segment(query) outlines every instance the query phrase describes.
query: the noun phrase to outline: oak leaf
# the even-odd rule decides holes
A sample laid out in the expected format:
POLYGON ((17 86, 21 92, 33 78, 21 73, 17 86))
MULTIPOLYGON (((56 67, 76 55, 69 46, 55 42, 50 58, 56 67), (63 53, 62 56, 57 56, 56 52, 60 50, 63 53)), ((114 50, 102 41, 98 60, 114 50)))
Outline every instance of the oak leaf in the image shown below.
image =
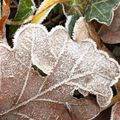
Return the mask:
POLYGON ((94 40, 96 43, 98 48, 102 47, 101 46, 101 42, 100 39, 97 34, 92 24, 88 23, 85 19, 84 17, 80 17, 76 22, 74 27, 73 34, 73 39, 79 43, 80 42, 83 40, 87 39, 88 38, 94 39, 94 40))
POLYGON ((120 72, 119 67, 117 63, 114 59, 107 57, 109 56, 105 53, 96 49, 96 45, 91 39, 87 39, 83 41, 79 44, 71 40, 67 32, 64 27, 58 26, 49 33, 46 28, 41 25, 28 24, 23 27, 16 33, 14 41, 14 48, 12 49, 3 44, 0 44, 0 94, 0 116, 1 120, 12 119, 22 120, 26 119, 33 120, 55 120, 53 119, 62 120, 72 120, 74 115, 78 120, 84 120, 92 118, 96 116, 100 111, 99 107, 105 107, 111 102, 112 94, 113 96, 111 86, 117 82, 117 78, 120 72), (78 100, 73 97, 74 89, 78 89, 85 97, 89 93, 96 95, 99 106, 97 104, 94 100, 88 97, 78 100), (32 68, 32 62, 45 73, 49 75, 44 78, 39 75, 32 68), (72 111, 73 115, 69 115, 66 109, 66 104, 68 109, 72 111))

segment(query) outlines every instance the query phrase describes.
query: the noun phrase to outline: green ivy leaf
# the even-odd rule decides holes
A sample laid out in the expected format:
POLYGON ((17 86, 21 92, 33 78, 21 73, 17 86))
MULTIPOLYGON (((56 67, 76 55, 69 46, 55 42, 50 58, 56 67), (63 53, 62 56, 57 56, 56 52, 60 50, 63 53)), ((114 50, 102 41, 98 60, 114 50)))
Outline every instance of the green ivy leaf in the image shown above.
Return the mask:
POLYGON ((74 27, 77 20, 79 19, 80 15, 76 14, 69 17, 71 18, 68 18, 68 21, 66 23, 66 27, 68 30, 69 35, 72 37, 74 27))
POLYGON ((87 9, 85 13, 85 16, 88 21, 95 20, 96 20, 101 23, 108 25, 110 25, 113 19, 113 13, 116 8, 117 10, 118 5, 119 7, 120 0, 92 0, 92 3, 91 4, 87 9))
MULTIPOLYGON (((23 21, 24 20, 33 14, 35 10, 35 2, 34 4, 33 0, 20 0, 19 3, 18 7, 17 12, 13 20, 16 21, 23 21)), ((9 33, 10 31, 10 36, 14 34, 15 32, 19 27, 20 26, 12 26, 11 25, 10 29, 9 33)))
POLYGON ((19 21, 23 20, 27 18, 31 15, 32 15, 35 9, 35 5, 33 1, 34 0, 20 0, 19 3, 18 9, 14 19, 15 21, 19 21))

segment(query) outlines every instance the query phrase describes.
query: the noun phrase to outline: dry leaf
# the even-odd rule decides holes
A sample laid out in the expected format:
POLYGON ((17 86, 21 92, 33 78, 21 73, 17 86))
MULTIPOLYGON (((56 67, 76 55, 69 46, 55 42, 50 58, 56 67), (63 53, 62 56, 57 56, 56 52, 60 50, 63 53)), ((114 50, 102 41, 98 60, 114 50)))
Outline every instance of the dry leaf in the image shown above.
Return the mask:
POLYGON ((79 44, 73 41, 69 38, 68 34, 64 28, 60 26, 56 27, 49 33, 46 28, 41 25, 36 25, 28 24, 22 28, 16 33, 14 42, 14 48, 12 49, 7 47, 6 45, 0 44, 0 79, 1 83, 0 100, 0 114, 1 120, 12 119, 23 120, 27 119, 34 120, 71 120, 74 115, 75 115, 78 120, 86 120, 94 117, 98 114, 100 110, 94 99, 89 98, 85 98, 78 100, 72 96, 75 89, 79 89, 80 92, 84 95, 91 93, 97 96, 97 101, 100 107, 106 107, 110 102, 112 97, 112 93, 111 86, 117 82, 117 78, 120 72, 119 67, 116 61, 111 58, 109 58, 107 54, 101 51, 98 51, 94 42, 90 39, 84 40, 79 44), (48 74, 48 76, 44 78, 38 75, 35 71, 31 69, 31 64, 32 62, 44 72, 48 74), (68 113, 66 106, 66 102, 69 109, 69 105, 73 114, 72 118, 68 113))
POLYGON ((114 18, 112 23, 109 27, 104 25, 102 27, 99 34, 100 34, 101 39, 106 43, 113 44, 120 43, 120 6, 115 12, 114 18))
POLYGON ((120 102, 116 103, 112 108, 111 115, 111 119, 109 120, 119 120, 120 118, 120 102))
POLYGON ((106 47, 102 42, 95 29, 93 25, 87 22, 84 17, 81 17, 76 21, 75 26, 73 32, 73 39, 77 42, 79 43, 84 40, 88 38, 89 38, 93 39, 96 43, 97 44, 97 48, 106 52, 110 55, 109 56, 113 57, 113 55, 106 47))
MULTIPOLYGON (((64 106, 65 103, 68 102, 72 108, 75 115, 78 111, 83 111, 80 113, 76 115, 81 119, 85 119, 90 118, 96 116, 99 112, 99 108, 94 99, 90 99, 86 98, 86 99, 77 100, 70 95, 70 93, 74 88, 74 86, 70 86, 61 81, 62 85, 59 85, 57 79, 55 85, 51 85, 49 88, 44 84, 52 80, 55 82, 55 78, 58 74, 56 73, 57 71, 46 78, 42 78, 36 73, 32 70, 31 72, 31 50, 33 45, 33 50, 32 57, 34 52, 35 55, 39 54, 35 52, 37 52, 36 45, 39 47, 40 46, 44 48, 44 44, 48 45, 46 39, 43 39, 43 41, 46 43, 42 44, 42 39, 43 38, 47 36, 43 36, 49 33, 48 32, 45 34, 45 32, 42 27, 36 26, 30 26, 28 25, 18 31, 15 37, 14 44, 15 48, 11 49, 2 44, 0 44, 0 51, 2 51, 0 54, 0 79, 1 83, 0 102, 0 115, 2 120, 9 119, 16 119, 20 120, 24 119, 39 120, 46 120, 46 119, 50 120, 54 119, 63 120, 71 120, 71 119, 67 111, 64 106), (93 109, 92 111, 90 110, 93 109)), ((55 32, 53 33, 56 34, 55 39, 53 34, 53 39, 52 38, 50 39, 56 41, 56 43, 59 42, 64 45, 63 38, 64 38, 66 37, 61 35, 64 34, 67 36, 66 39, 68 39, 68 38, 66 31, 65 32, 63 28, 56 28, 55 32)), ((53 54, 52 53, 56 51, 56 53, 53 55, 59 56, 60 54, 58 50, 57 52, 56 50, 60 48, 61 46, 60 44, 60 47, 51 48, 51 55, 53 54)), ((45 56, 46 60, 43 58, 43 60, 47 67, 47 59, 50 59, 48 48, 44 50, 48 56, 45 56)), ((53 43, 55 46, 55 42, 51 41, 51 45, 53 43)), ((38 57, 45 57, 44 56, 40 55, 42 56, 36 56, 38 57)), ((53 67, 53 64, 48 65, 53 67)), ((41 47, 41 50, 43 53, 42 49, 41 47)), ((58 77, 58 79, 62 76, 58 77)), ((59 71, 59 66, 58 69, 59 71)))
POLYGON ((2 16, 4 16, 8 17, 10 13, 10 0, 3 0, 2 11, 2 16))
POLYGON ((2 18, 0 20, 0 42, 3 38, 4 36, 5 38, 5 29, 4 26, 5 28, 5 23, 10 13, 10 5, 9 7, 10 3, 10 0, 3 0, 2 11, 2 18))
POLYGON ((91 24, 86 21, 84 17, 80 17, 75 24, 74 30, 73 33, 73 39, 77 41, 78 43, 82 41, 83 40, 84 40, 88 38, 90 38, 94 39, 94 40, 96 43, 98 48, 101 48, 101 43, 100 39, 97 34, 94 28, 91 24))

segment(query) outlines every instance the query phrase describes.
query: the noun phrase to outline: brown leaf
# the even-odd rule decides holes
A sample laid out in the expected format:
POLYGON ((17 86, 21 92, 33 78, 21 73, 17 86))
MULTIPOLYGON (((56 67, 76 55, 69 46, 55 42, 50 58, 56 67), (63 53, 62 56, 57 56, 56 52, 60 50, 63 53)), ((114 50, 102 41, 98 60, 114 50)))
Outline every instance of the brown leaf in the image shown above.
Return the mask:
POLYGON ((5 23, 8 17, 9 17, 10 11, 10 5, 9 7, 10 3, 10 0, 3 0, 2 11, 2 18, 0 20, 0 41, 2 41, 2 40, 5 35, 5 23))
POLYGON ((6 17, 5 16, 1 18, 0 21, 0 40, 1 42, 4 36, 4 31, 3 33, 4 26, 5 20, 6 22, 6 17))
POLYGON ((73 39, 77 42, 79 43, 84 40, 88 38, 89 38, 93 39, 96 43, 97 44, 97 48, 106 52, 110 55, 108 56, 112 56, 113 58, 113 55, 106 47, 102 42, 93 25, 92 24, 87 22, 84 17, 80 17, 75 24, 73 35, 73 39))
POLYGON ((12 0, 3 0, 2 11, 2 15, 8 17, 10 13, 10 1, 12 0))
POLYGON ((120 43, 120 6, 115 12, 114 18, 112 23, 109 27, 104 25, 102 26, 99 34, 102 40, 106 43, 113 44, 120 43))
POLYGON ((112 108, 111 115, 111 119, 109 120, 119 120, 120 118, 120 102, 117 102, 112 108))
MULTIPOLYGON (((48 119, 50 120, 54 119, 63 120, 71 120, 71 118, 68 113, 64 105, 65 102, 69 102, 73 110, 73 111, 75 115, 78 111, 82 111, 81 116, 76 116, 81 119, 85 119, 90 118, 96 116, 99 112, 99 108, 94 99, 92 99, 86 98, 85 100, 81 99, 80 101, 73 98, 70 94, 70 93, 74 88, 74 87, 66 85, 67 84, 59 85, 56 83, 57 86, 51 85, 50 88, 44 85, 46 80, 47 81, 52 80, 55 74, 51 74, 48 78, 43 78, 38 75, 34 70, 31 70, 31 56, 32 42, 34 42, 30 40, 34 40, 34 41, 42 44, 42 39, 40 37, 39 40, 41 41, 36 41, 39 36, 37 36, 38 30, 40 34, 41 32, 41 37, 46 37, 46 35, 41 27, 26 26, 19 31, 18 31, 15 37, 14 43, 15 47, 11 49, 2 44, 0 46, 0 50, 2 51, 0 54, 0 63, 1 67, 0 72, 1 90, 0 95, 0 115, 2 120, 9 119, 19 119, 21 120, 26 118, 27 119, 44 120, 48 119), (43 90, 43 86, 44 88, 46 90, 43 90), (89 111, 88 109, 89 107, 90 109, 89 111), (32 36, 29 35, 31 34, 32 36)), ((59 36, 54 38, 54 41, 59 42, 61 41, 64 46, 63 37, 65 41, 65 36, 62 36, 60 31, 64 32, 63 29, 57 30, 53 32, 60 35, 57 35, 59 36)), ((43 44, 41 47, 43 47, 44 51, 47 50, 46 53, 49 52, 47 47, 45 50, 43 44)), ((51 51, 54 50, 53 51, 60 48, 55 46, 55 48, 53 49, 51 47, 51 51)), ((59 50, 53 55, 59 56, 59 50)), ((48 63, 46 62, 43 58, 43 62, 47 65, 48 63)), ((36 50, 35 55, 37 55, 38 54, 36 50)), ((43 41, 47 44, 48 41, 43 41)), ((35 45, 34 51, 37 47, 35 45)), ((41 53, 42 51, 43 53, 42 48, 41 48, 41 53)), ((48 39, 43 39, 43 40, 47 40, 48 39)), ((61 49, 64 49, 62 48, 61 46, 60 44, 61 49)), ((53 41, 51 41, 52 45, 53 41)), ((49 72, 49 69, 45 69, 48 70, 49 72)), ((52 37, 51 40, 53 40, 52 37)), ((49 56, 48 57, 50 60, 49 56)))
POLYGON ((73 39, 77 41, 78 43, 81 42, 81 41, 86 39, 89 38, 93 39, 96 43, 98 48, 101 48, 102 44, 101 45, 101 41, 95 30, 95 29, 92 24, 88 23, 85 19, 84 17, 80 17, 80 19, 78 19, 76 23, 74 28, 73 39))
POLYGON ((64 28, 60 26, 55 28, 49 33, 46 28, 41 25, 33 25, 29 24, 19 29, 15 36, 14 43, 14 48, 12 49, 3 44, 0 44, 0 62, 0 79, 1 83, 0 98, 0 114, 1 120, 11 119, 14 120, 23 120, 27 119, 34 120, 73 120, 71 119, 86 120, 95 117, 100 111, 99 106, 103 107, 107 106, 110 102, 112 97, 112 93, 111 86, 117 82, 116 78, 120 73, 118 65, 116 61, 110 58, 103 52, 97 50, 95 44, 92 40, 88 39, 83 41, 79 44, 73 41, 69 38, 68 34, 64 28), (98 106, 94 99, 88 96, 88 97, 78 100, 73 97, 74 89, 77 89, 84 95, 91 93, 97 96, 98 106), (48 76, 44 78, 38 75, 31 67, 32 62, 44 72, 48 74, 48 76), (66 101, 70 105, 71 111, 69 108, 69 113, 65 105, 66 101))

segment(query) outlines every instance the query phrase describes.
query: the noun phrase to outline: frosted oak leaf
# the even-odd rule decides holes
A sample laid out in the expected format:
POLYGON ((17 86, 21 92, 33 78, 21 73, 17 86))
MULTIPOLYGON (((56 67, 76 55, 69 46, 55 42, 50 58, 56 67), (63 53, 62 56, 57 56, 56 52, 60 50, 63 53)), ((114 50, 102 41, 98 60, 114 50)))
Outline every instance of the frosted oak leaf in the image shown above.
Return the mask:
POLYGON ((67 103, 71 106, 73 114, 80 120, 89 119, 95 117, 99 112, 99 108, 94 99, 88 96, 88 97, 79 100, 75 99, 72 95, 76 87, 85 97, 89 92, 97 96, 97 101, 100 107, 104 107, 110 103, 112 97, 112 93, 111 86, 117 82, 116 78, 118 77, 119 73, 119 69, 118 65, 116 61, 110 58, 103 52, 97 50, 94 42, 90 39, 83 41, 79 44, 73 41, 69 38, 68 34, 64 28, 60 26, 56 27, 49 33, 46 28, 41 25, 33 25, 29 24, 19 29, 15 36, 14 43, 14 48, 12 49, 7 46, 3 44, 0 44, 0 93, 0 117, 2 120, 11 119, 26 120, 24 119, 33 120, 71 120, 72 118, 68 113, 65 107, 65 103, 67 103), (44 72, 49 75, 44 78, 39 75, 33 70, 31 66, 32 62, 44 72))
POLYGON ((52 86, 49 88, 45 87, 45 81, 50 81, 50 79, 53 79, 55 72, 53 75, 52 72, 53 66, 55 66, 54 61, 56 64, 58 57, 62 54, 61 50, 65 47, 66 43, 69 39, 67 33, 63 27, 58 27, 49 34, 46 29, 41 26, 27 25, 22 28, 16 33, 14 41, 14 48, 12 49, 7 46, 3 44, 0 44, 0 51, 2 51, 0 54, 0 89, 0 119, 4 120, 9 119, 16 119, 21 120, 25 119, 36 120, 46 120, 46 119, 50 120, 54 119, 63 120, 71 120, 71 116, 68 113, 65 107, 66 101, 72 108, 73 114, 77 113, 77 118, 82 119, 86 119, 95 117, 99 112, 100 109, 96 103, 95 99, 91 98, 87 98, 79 100, 74 99, 70 94, 74 87, 67 85, 63 84, 59 85, 56 82, 56 87, 52 86), (34 59, 34 64, 38 60, 37 57, 40 59, 37 51, 41 52, 41 57, 48 59, 41 59, 44 63, 38 63, 42 70, 46 69, 46 70, 49 75, 51 70, 51 75, 45 78, 43 78, 36 73, 31 67, 32 59, 34 59), (54 39, 54 44, 60 42, 54 49, 50 47, 53 42, 54 39), (41 51, 39 51, 40 48, 35 46, 42 46, 41 51), (48 51, 57 51, 53 54, 48 51), (53 62, 47 60, 51 59, 52 57, 53 62), (43 67, 45 63, 47 67, 43 67), (78 113, 82 110, 82 114, 78 113), (49 53, 44 55, 44 52, 49 53), (39 35, 40 32, 41 38, 39 35), (51 35, 54 34, 55 36, 51 35), (49 45, 48 43, 49 38, 49 45), (36 57, 36 59, 33 58, 36 57))
MULTIPOLYGON (((56 34, 52 31, 56 31, 56 29, 62 30, 63 29, 58 27, 54 29, 50 32, 51 33, 45 34, 47 33, 44 27, 43 30, 45 32, 40 32, 43 34, 38 34, 39 38, 42 36, 46 36, 42 38, 42 42, 39 46, 41 47, 33 47, 33 54, 34 58, 33 59, 33 63, 37 65, 40 69, 49 73, 54 67, 54 69, 57 73, 57 75, 56 79, 49 81, 51 82, 45 83, 48 87, 49 87, 56 84, 56 82, 62 82, 65 78, 65 81, 69 80, 67 84, 77 87, 85 91, 85 95, 87 91, 88 92, 89 92, 96 95, 97 97, 98 104, 102 107, 103 107, 107 106, 110 102, 112 97, 112 91, 110 87, 111 86, 117 82, 117 78, 119 75, 119 68, 118 64, 114 59, 110 58, 109 57, 105 52, 97 50, 95 44, 91 39, 87 39, 78 44, 70 39, 67 33, 61 31, 61 35, 56 34), (48 52, 43 52, 45 49, 44 45, 41 44, 49 44, 47 49, 48 52), (51 57, 53 59, 47 59, 46 55, 51 57), (48 64, 49 63, 55 63, 50 65, 50 64, 46 66, 46 60, 48 64), (65 37, 61 40, 61 36, 65 37), (60 40, 65 41, 61 43, 60 40), (53 40, 54 38, 54 42, 50 42, 53 40), (56 67, 58 69, 58 73, 56 69, 56 67), (55 40, 57 37, 58 41, 55 40), (45 60, 42 61, 41 58, 45 60), (41 56, 39 58, 38 54, 39 55, 41 56), (55 61, 57 62, 53 62, 53 60, 55 61), (44 67, 43 65, 45 65, 45 69, 44 67), (56 53, 59 52, 60 54, 56 53), (57 45, 59 44, 60 46, 57 45), (61 45, 64 44, 63 46, 61 45), (40 51, 43 50, 42 52, 40 51), (70 77, 69 79, 67 78, 70 77)), ((34 41, 34 45, 38 44, 34 41)), ((81 92, 84 93, 83 91, 81 92)))

